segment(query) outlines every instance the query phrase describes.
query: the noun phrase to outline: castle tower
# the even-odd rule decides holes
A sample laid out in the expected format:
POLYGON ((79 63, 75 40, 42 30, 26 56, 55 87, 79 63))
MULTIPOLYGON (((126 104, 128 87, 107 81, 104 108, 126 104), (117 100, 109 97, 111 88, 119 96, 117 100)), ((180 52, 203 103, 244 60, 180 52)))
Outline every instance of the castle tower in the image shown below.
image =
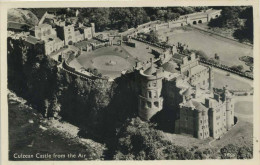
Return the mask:
POLYGON ((227 86, 223 88, 224 90, 224 98, 226 105, 226 126, 227 130, 230 130, 231 128, 234 124, 234 103, 232 98, 232 94, 228 91, 227 86))
POLYGON ((75 14, 76 18, 79 14, 79 10, 77 9, 75 14))
POLYGON ((210 66, 209 69, 209 88, 207 88, 211 91, 212 91, 214 84, 214 74, 212 66, 210 66))
POLYGON ((91 26, 92 36, 95 37, 95 24, 93 23, 91 23, 91 26))
POLYGON ((162 81, 163 75, 162 77, 162 72, 160 69, 156 69, 153 65, 152 59, 151 61, 151 67, 145 70, 140 70, 141 90, 141 94, 140 92, 139 98, 138 113, 140 117, 144 120, 149 120, 158 112, 163 109, 162 108, 163 102, 163 98, 161 97, 162 81))

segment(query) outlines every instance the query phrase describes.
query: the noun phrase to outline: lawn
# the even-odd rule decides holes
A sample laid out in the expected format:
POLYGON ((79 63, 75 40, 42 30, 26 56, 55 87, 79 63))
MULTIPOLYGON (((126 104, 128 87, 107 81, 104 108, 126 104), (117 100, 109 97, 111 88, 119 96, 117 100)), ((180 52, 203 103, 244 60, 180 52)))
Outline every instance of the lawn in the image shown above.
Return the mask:
POLYGON ((127 47, 124 43, 122 46, 125 50, 135 58, 138 58, 139 61, 150 61, 150 58, 153 58, 154 56, 155 55, 151 54, 151 48, 156 49, 158 49, 151 46, 150 45, 150 49, 148 49, 148 45, 144 43, 138 41, 132 40, 132 42, 136 43, 136 47, 135 48, 128 46, 127 47))
POLYGON ((100 48, 91 52, 83 52, 77 59, 78 63, 84 67, 86 68, 90 68, 94 69, 95 68, 99 70, 97 71, 103 75, 113 78, 117 77, 121 75, 121 71, 125 70, 130 69, 135 65, 135 59, 127 52, 121 47, 119 46, 109 46, 111 47, 106 47, 100 48), (106 65, 110 62, 115 63, 112 65, 106 65))
POLYGON ((235 103, 235 112, 243 115, 252 115, 253 113, 253 103, 248 101, 242 101, 235 103))
POLYGON ((233 77, 222 74, 218 72, 214 72, 214 87, 217 88, 222 88, 227 85, 228 85, 229 89, 251 89, 251 85, 248 83, 244 81, 240 81, 240 80, 233 77))
POLYGON ((243 65, 245 69, 249 69, 249 67, 245 65, 245 63, 244 62, 239 60, 239 57, 245 56, 249 56, 253 57, 253 50, 251 47, 230 41, 229 40, 218 37, 211 35, 202 33, 196 30, 182 30, 178 29, 171 32, 170 31, 165 34, 165 31, 161 32, 161 34, 169 36, 169 43, 177 45, 177 42, 179 42, 187 44, 189 49, 201 50, 205 52, 209 57, 214 57, 215 52, 216 53, 220 56, 221 63, 222 63, 229 66, 238 65, 243 65))
POLYGON ((228 132, 219 140, 214 141, 212 144, 212 146, 220 148, 224 146, 229 144, 233 144, 237 146, 244 146, 244 145, 248 146, 253 145, 253 125, 252 123, 241 120, 239 120, 237 124, 228 132))
POLYGON ((166 140, 168 140, 174 143, 175 145, 184 147, 188 149, 196 147, 201 148, 199 149, 205 148, 209 148, 209 142, 214 138, 209 138, 202 140, 193 137, 193 136, 186 134, 176 134, 166 133, 164 132, 163 134, 166 140))

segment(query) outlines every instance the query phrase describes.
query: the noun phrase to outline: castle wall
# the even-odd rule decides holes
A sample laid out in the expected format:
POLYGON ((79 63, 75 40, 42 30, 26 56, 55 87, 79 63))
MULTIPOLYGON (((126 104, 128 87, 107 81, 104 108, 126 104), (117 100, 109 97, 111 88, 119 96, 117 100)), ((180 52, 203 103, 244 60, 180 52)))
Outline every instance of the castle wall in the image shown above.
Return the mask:
POLYGON ((203 89, 208 89, 209 87, 210 77, 209 68, 205 68, 205 69, 198 73, 193 75, 191 75, 190 80, 191 85, 196 86, 198 86, 203 89))
POLYGON ((85 28, 84 31, 84 39, 88 39, 88 40, 93 38, 93 36, 92 32, 93 32, 91 27, 89 28, 85 28))
POLYGON ((209 132, 208 115, 206 111, 199 111, 190 107, 181 107, 180 110, 180 118, 177 122, 179 123, 175 126, 179 127, 178 129, 178 133, 182 133, 189 134, 199 139, 204 139, 209 137, 209 132))
POLYGON ((209 131, 208 116, 207 111, 203 111, 198 113, 197 121, 198 125, 197 123, 198 126, 196 130, 194 131, 197 131, 197 135, 196 137, 200 139, 204 139, 209 137, 209 131))
POLYGON ((214 104, 210 109, 208 115, 209 113, 209 118, 210 120, 209 124, 210 130, 210 136, 212 136, 214 138, 218 138, 222 136, 226 131, 226 108, 224 103, 223 105, 220 101, 220 103, 214 104))
POLYGON ((230 130, 231 128, 234 124, 234 103, 232 99, 231 98, 227 98, 226 101, 226 126, 227 130, 230 130))
POLYGON ((57 36, 63 40, 64 40, 64 44, 67 45, 70 43, 74 43, 75 41, 75 34, 74 27, 71 25, 67 25, 69 26, 58 26, 56 27, 57 31, 57 36))
POLYGON ((197 136, 198 122, 198 116, 197 111, 194 111, 187 107, 181 107, 180 110, 179 128, 179 133, 184 133, 189 134, 196 137, 197 136))
POLYGON ((178 120, 180 117, 180 110, 179 105, 183 100, 183 98, 180 92, 181 89, 176 86, 176 78, 175 80, 171 80, 169 81, 165 80, 163 81, 162 94, 163 99, 164 97, 163 106, 163 111, 165 112, 164 121, 162 124, 165 129, 166 127, 166 129, 176 133, 179 133, 179 125, 178 127, 179 122, 174 120, 178 120))

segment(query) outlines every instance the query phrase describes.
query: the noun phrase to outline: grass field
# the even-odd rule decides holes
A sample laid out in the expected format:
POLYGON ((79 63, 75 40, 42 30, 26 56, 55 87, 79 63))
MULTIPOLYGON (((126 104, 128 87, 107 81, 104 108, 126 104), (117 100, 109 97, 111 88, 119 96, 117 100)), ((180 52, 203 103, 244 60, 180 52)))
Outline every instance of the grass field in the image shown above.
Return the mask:
POLYGON ((253 113, 253 106, 252 102, 246 101, 242 101, 235 103, 236 111, 236 113, 238 113, 244 115, 252 115, 253 113))
POLYGON ((229 66, 236 65, 243 65, 245 69, 249 69, 249 67, 245 65, 245 63, 239 60, 239 57, 246 56, 253 56, 253 49, 248 46, 242 46, 242 45, 238 43, 236 44, 226 39, 220 39, 220 37, 214 37, 213 35, 205 34, 195 30, 184 30, 176 29, 178 30, 168 31, 166 34, 164 30, 163 33, 164 35, 169 36, 169 43, 177 45, 177 42, 179 42, 187 44, 189 49, 201 50, 205 52, 209 57, 214 57, 215 52, 216 53, 220 56, 221 63, 222 63, 229 66))
MULTIPOLYGON (((53 154, 67 155, 67 153, 71 153, 75 154, 79 153, 88 155, 85 159, 91 159, 96 154, 97 154, 102 147, 99 148, 100 144, 92 141, 88 142, 85 141, 89 139, 82 139, 77 136, 78 131, 77 127, 67 123, 67 124, 56 121, 56 123, 43 117, 37 110, 29 108, 22 104, 16 101, 16 98, 12 96, 12 98, 8 100, 8 111, 9 123, 8 127, 9 143, 9 160, 43 160, 40 158, 36 158, 36 153, 40 153, 42 155, 47 153, 53 156, 44 160, 65 160, 61 158, 54 157, 53 154), (14 158, 14 153, 21 154, 26 154, 35 156, 31 159, 25 159, 14 158), (91 145, 95 144, 95 148, 91 145)), ((75 158, 81 160, 85 158, 75 158)), ((67 161, 69 159, 66 155, 67 161)))
POLYGON ((239 80, 234 78, 235 77, 227 76, 218 72, 214 72, 214 87, 217 88, 222 88, 227 85, 228 85, 229 89, 250 89, 252 88, 250 84, 246 82, 242 81, 239 80))
POLYGON ((195 147, 197 147, 201 149, 205 148, 209 148, 209 142, 214 138, 210 138, 203 140, 202 140, 195 138, 190 135, 184 134, 175 134, 167 133, 163 133, 164 136, 166 140, 168 140, 174 143, 175 145, 184 147, 188 149, 195 147))
POLYGON ((121 75, 121 71, 128 69, 131 69, 135 64, 135 59, 127 52, 121 47, 119 46, 112 46, 110 47, 106 47, 100 48, 91 52, 83 52, 77 59, 78 63, 84 67, 86 68, 90 68, 94 69, 95 68, 103 75, 108 76, 113 78, 117 77, 121 75), (108 61, 109 63, 111 61, 116 63, 113 65, 107 65, 108 61))
POLYGON ((247 145, 248 146, 253 145, 253 104, 252 95, 251 97, 247 96, 248 97, 242 96, 237 96, 235 99, 235 108, 234 106, 235 115, 238 119, 238 120, 237 124, 220 139, 212 143, 212 145, 216 147, 220 147, 224 146, 228 144, 233 144, 239 146, 247 145))

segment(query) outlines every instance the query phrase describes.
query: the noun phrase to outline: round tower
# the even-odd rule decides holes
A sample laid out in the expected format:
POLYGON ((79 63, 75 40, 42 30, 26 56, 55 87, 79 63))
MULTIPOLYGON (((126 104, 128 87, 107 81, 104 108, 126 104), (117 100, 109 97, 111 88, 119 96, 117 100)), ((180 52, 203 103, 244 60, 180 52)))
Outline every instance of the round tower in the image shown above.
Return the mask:
POLYGON ((139 98, 138 113, 140 117, 144 120, 150 120, 155 114, 161 110, 162 110, 163 100, 161 96, 162 82, 162 78, 163 78, 161 69, 156 69, 151 63, 151 67, 145 70, 140 70, 141 90, 141 94, 140 92, 139 98))
POLYGON ((232 98, 232 94, 228 91, 227 87, 228 86, 224 87, 224 96, 226 107, 226 126, 227 130, 230 130, 231 128, 234 124, 234 103, 232 98))

